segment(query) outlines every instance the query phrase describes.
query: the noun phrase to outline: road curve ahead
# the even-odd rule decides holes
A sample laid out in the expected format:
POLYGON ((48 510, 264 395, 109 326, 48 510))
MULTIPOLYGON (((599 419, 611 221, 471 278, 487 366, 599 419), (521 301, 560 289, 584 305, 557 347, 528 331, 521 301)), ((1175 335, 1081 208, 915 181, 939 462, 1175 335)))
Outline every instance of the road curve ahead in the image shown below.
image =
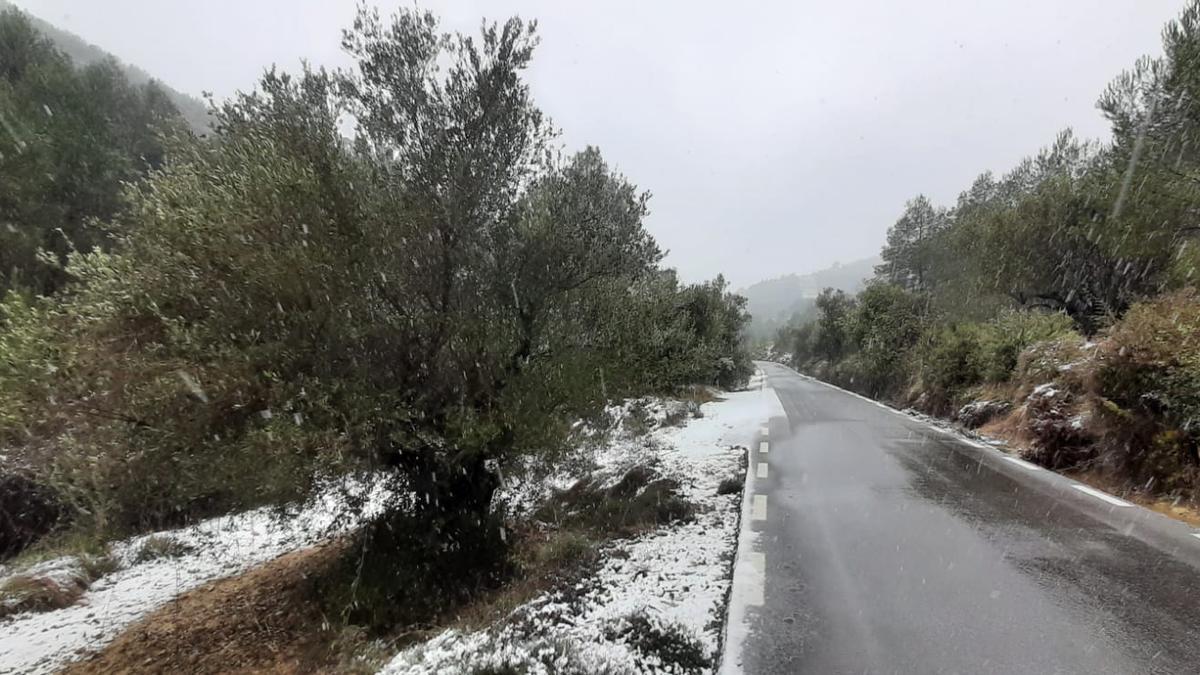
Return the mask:
POLYGON ((742 637, 730 644, 726 663, 749 674, 1002 673, 1200 673, 1200 541, 1188 526, 1081 486, 1063 477, 1011 459, 869 401, 800 376, 777 364, 760 363, 787 416, 771 418, 766 442, 752 451, 750 536, 764 585, 744 613, 742 637))

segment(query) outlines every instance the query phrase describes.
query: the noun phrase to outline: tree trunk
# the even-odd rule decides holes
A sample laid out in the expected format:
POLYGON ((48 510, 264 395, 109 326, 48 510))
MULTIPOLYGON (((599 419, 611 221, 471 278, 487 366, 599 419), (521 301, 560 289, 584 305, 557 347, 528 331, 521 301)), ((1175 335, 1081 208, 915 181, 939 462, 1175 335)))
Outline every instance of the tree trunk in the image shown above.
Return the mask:
POLYGON ((344 593, 348 600, 347 614, 354 621, 382 629, 405 623, 424 621, 470 599, 477 591, 494 587, 510 574, 508 548, 500 517, 492 512, 492 502, 500 481, 482 453, 461 457, 446 449, 427 448, 422 451, 399 453, 394 464, 398 475, 406 477, 405 486, 416 495, 415 505, 393 505, 362 530, 358 545, 346 562, 355 569, 346 576, 353 579, 352 588, 344 593))

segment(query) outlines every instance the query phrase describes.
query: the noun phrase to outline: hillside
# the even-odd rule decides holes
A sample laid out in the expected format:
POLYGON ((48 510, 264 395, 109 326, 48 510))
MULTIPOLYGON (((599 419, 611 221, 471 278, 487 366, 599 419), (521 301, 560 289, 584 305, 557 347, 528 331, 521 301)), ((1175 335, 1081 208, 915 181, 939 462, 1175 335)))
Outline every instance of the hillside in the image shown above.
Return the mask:
MULTIPOLYGON (((115 59, 122 67, 129 81, 135 85, 141 85, 154 79, 167 93, 170 99, 193 130, 197 133, 207 133, 211 127, 206 104, 194 96, 179 92, 135 65, 125 63, 110 53, 74 34, 59 28, 23 9, 17 7, 27 14, 37 29, 53 41, 56 47, 72 59, 76 66, 83 66, 109 58, 115 59)), ((10 1, 0 0, 0 12, 14 6, 10 1)))
POLYGON ((812 301, 823 288, 832 287, 854 293, 862 288, 864 280, 872 276, 876 265, 880 262, 878 256, 843 264, 837 263, 828 268, 805 274, 792 274, 758 282, 738 292, 748 299, 748 308, 752 316, 750 331, 757 336, 769 334, 796 313, 801 313, 811 306, 812 301))

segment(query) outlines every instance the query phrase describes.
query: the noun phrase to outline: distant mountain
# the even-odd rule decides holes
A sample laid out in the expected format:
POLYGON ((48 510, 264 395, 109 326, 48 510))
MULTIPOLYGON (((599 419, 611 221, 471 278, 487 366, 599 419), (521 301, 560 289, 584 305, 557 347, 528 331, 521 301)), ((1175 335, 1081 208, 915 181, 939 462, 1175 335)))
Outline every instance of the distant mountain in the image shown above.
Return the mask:
POLYGON ((755 336, 768 336, 795 315, 802 314, 812 307, 814 300, 823 288, 830 287, 853 293, 861 289, 867 279, 874 275, 874 267, 881 262, 877 256, 844 264, 839 263, 825 269, 806 274, 792 274, 758 282, 738 292, 747 298, 749 310, 752 316, 750 331, 755 336))
MULTIPOLYGON (((103 49, 89 43, 79 36, 59 28, 23 9, 17 7, 30 18, 36 28, 54 43, 57 48, 70 57, 76 66, 80 67, 109 58, 115 59, 125 71, 127 77, 132 84, 140 85, 154 79, 163 89, 192 129, 197 133, 209 133, 211 126, 206 104, 196 97, 177 91, 135 65, 127 64, 103 49)), ((0 12, 15 6, 6 0, 0 0, 0 12)))

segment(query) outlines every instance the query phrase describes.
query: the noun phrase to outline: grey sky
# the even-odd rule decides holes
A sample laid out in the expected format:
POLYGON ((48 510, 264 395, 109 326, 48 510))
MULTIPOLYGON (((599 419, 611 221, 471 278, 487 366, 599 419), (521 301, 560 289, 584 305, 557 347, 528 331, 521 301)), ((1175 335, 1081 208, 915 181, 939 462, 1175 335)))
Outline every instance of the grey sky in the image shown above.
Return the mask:
MULTIPOLYGON (((983 169, 1004 171, 1069 125, 1087 137, 1107 136, 1107 127, 1093 104, 1109 80, 1143 54, 1160 52, 1160 27, 1183 7, 1183 0, 961 0, 749 2, 741 6, 711 2, 501 0, 426 2, 420 3, 442 15, 446 29, 475 30, 481 17, 500 19, 514 13, 539 20, 542 43, 530 77, 539 103, 561 129, 568 149, 594 144, 633 181, 654 193, 648 225, 686 279, 699 280, 723 271, 736 287, 789 272, 802 272, 874 254, 907 199, 921 192, 948 203, 983 169)), ((302 57, 322 66, 344 64, 338 37, 355 12, 350 0, 104 0, 15 0, 18 5, 109 50, 186 92, 214 91, 219 97, 252 86, 261 68, 272 63, 292 69, 302 57)))

